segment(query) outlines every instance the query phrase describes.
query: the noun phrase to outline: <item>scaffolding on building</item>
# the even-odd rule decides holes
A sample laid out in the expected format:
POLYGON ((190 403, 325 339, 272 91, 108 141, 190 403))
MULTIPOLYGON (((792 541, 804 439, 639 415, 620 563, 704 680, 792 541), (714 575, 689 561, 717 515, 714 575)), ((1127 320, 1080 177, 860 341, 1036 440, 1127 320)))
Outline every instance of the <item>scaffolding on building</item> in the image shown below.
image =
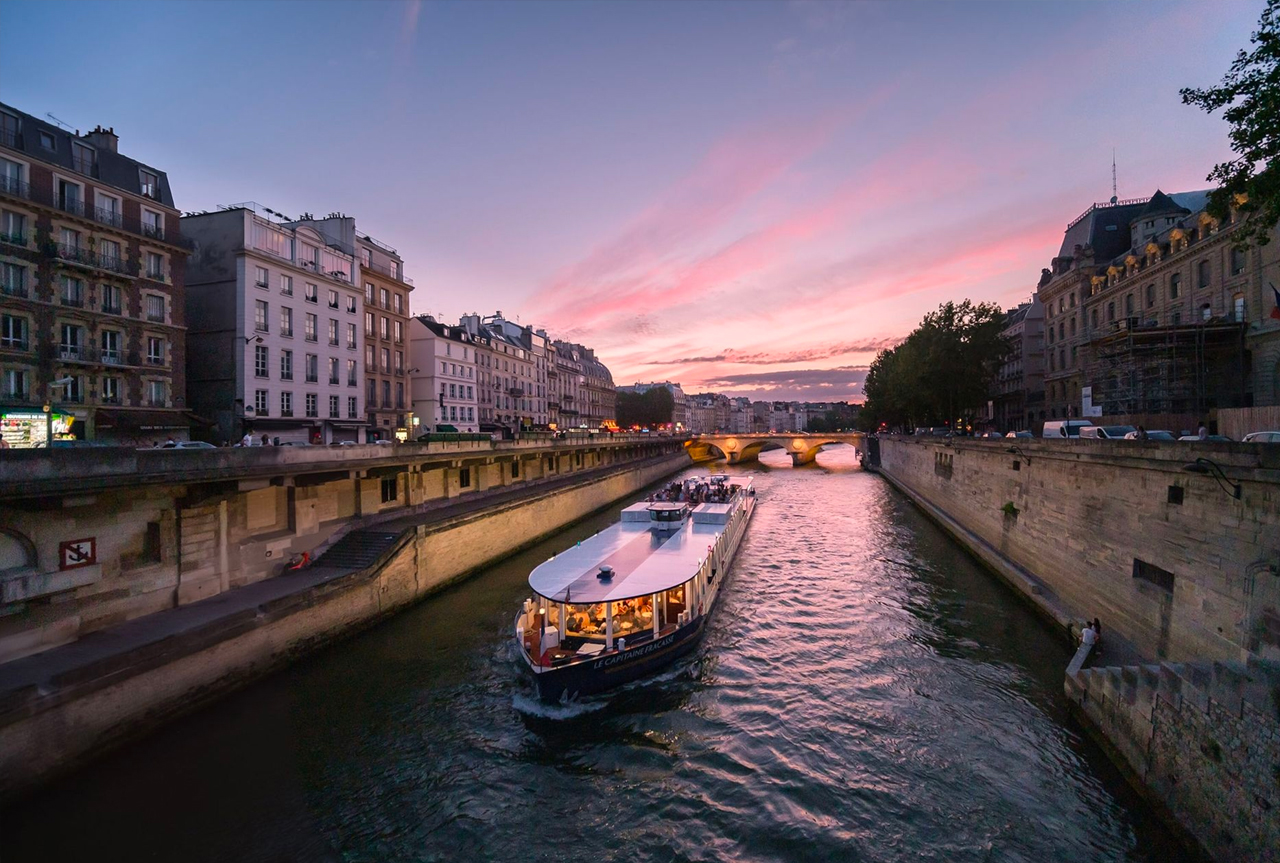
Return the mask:
POLYGON ((1140 325, 1137 317, 1111 323, 1107 331, 1088 341, 1089 356, 1085 368, 1085 383, 1092 387, 1094 405, 1101 407, 1103 416, 1124 417, 1187 414, 1202 415, 1213 408, 1239 406, 1246 402, 1247 362, 1244 343, 1244 325, 1215 318, 1190 324, 1140 325))

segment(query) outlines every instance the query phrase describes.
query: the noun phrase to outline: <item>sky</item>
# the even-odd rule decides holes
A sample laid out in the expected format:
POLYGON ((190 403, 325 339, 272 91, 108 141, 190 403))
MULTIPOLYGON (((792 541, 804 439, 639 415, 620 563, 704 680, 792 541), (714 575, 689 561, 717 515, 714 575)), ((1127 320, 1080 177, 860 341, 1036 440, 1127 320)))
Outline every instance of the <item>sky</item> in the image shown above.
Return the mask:
POLYGON ((0 99, 36 116, 53 115, 76 129, 114 125, 122 153, 167 171, 179 209, 198 211, 251 200, 288 214, 342 212, 405 257, 413 311, 444 316, 497 312, 594 348, 620 384, 656 380, 755 398, 858 401, 868 363, 941 303, 968 298, 1011 306, 1028 299, 1071 219, 1110 195, 1113 147, 1121 199, 1203 188, 1209 168, 1230 156, 1225 122, 1180 102, 1179 88, 1216 83, 1257 23, 1264 1, 1112 3, 634 2, 180 2, 0 2, 0 99))

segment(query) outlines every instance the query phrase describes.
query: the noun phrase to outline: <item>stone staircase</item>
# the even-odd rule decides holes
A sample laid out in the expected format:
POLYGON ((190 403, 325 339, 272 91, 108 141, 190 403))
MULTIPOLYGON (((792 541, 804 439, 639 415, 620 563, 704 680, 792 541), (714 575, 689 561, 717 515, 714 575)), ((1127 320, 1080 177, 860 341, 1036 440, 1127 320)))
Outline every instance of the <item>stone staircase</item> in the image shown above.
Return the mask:
POLYGON ((1251 659, 1248 663, 1223 661, 1150 664, 1085 668, 1068 674, 1066 687, 1069 698, 1081 691, 1136 707, 1145 714, 1154 705, 1155 698, 1162 698, 1173 706, 1183 699, 1207 711, 1210 698, 1234 715, 1241 715, 1245 704, 1273 722, 1280 722, 1280 665, 1251 659))
POLYGON ((404 531, 387 531, 372 529, 359 529, 348 532, 326 550, 314 561, 312 565, 353 570, 363 569, 373 564, 397 544, 404 531))

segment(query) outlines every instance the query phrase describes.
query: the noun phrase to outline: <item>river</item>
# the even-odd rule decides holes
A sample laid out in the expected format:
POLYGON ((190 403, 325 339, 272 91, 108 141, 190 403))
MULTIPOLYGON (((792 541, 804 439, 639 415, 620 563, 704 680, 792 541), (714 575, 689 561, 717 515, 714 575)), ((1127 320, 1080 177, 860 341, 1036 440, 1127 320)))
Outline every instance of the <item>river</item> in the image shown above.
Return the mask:
POLYGON ((366 632, 354 636, 108 756, 0 814, 0 860, 7 861, 635 861, 1164 861, 1181 859, 1182 851, 1066 714, 1061 682, 1071 649, 1060 637, 881 480, 858 469, 851 449, 840 447, 798 470, 778 451, 731 472, 756 474, 759 505, 705 640, 696 653, 659 678, 580 705, 545 708, 519 673, 508 635, 532 565, 616 520, 616 506, 366 632))

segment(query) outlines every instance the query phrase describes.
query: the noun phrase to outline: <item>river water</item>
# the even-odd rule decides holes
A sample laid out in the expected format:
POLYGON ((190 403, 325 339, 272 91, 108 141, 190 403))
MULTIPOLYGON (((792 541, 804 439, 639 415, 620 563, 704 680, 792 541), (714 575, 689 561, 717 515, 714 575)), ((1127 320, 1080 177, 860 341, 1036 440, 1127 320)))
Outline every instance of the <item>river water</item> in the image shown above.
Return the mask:
POLYGON ((837 447, 797 470, 783 453, 766 453, 760 465, 729 468, 756 474, 759 504, 708 634, 698 651, 662 677, 577 706, 544 708, 520 676, 508 635, 532 565, 614 521, 621 504, 386 622, 104 758, 0 815, 0 861, 568 861, 1169 861, 1183 853, 1065 713, 1061 682, 1071 648, 881 480, 858 469, 851 449, 837 447))

